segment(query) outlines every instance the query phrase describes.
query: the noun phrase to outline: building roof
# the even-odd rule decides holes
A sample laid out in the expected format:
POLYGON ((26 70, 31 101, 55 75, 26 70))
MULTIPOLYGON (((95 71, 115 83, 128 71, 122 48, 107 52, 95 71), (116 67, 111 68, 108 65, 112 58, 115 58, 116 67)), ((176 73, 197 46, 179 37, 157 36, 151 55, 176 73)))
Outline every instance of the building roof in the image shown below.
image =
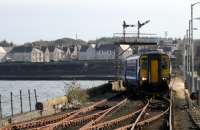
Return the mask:
POLYGON ((32 51, 33 47, 31 46, 18 46, 14 47, 11 51, 11 53, 19 53, 26 52, 27 53, 32 51))
POLYGON ((42 46, 40 49, 43 51, 41 52, 45 52, 47 48, 46 46, 42 46))
POLYGON ((74 46, 72 46, 69 48, 71 53, 72 52, 74 51, 74 46))
POLYGON ((114 51, 116 48, 114 44, 103 44, 96 48, 97 51, 101 50, 106 51, 110 50, 114 51))
POLYGON ((80 52, 86 52, 89 47, 89 46, 84 45, 82 46, 81 47, 80 52))
POLYGON ((53 52, 55 48, 55 46, 48 46, 49 52, 53 52))
POLYGON ((68 49, 68 47, 64 46, 63 49, 63 50, 65 53, 68 49))

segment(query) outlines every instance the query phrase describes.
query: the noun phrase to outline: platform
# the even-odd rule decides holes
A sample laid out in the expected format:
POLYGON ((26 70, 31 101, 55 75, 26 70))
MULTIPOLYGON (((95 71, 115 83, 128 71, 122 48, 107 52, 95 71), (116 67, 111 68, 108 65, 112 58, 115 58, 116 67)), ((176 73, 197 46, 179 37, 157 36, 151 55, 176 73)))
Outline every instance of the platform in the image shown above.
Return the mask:
POLYGON ((174 118, 174 122, 175 130, 185 130, 194 129, 196 128, 192 121, 191 120, 187 111, 187 105, 185 91, 188 91, 185 89, 184 82, 180 76, 178 76, 173 79, 172 79, 171 83, 174 94, 174 109, 175 113, 174 118))

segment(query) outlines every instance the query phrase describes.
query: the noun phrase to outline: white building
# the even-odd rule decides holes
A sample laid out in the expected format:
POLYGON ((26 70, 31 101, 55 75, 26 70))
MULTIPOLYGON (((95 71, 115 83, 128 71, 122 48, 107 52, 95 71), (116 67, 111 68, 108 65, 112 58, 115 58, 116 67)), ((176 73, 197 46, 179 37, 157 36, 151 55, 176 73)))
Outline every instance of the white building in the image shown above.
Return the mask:
POLYGON ((2 47, 0 47, 0 62, 2 62, 2 60, 6 54, 6 50, 2 47))

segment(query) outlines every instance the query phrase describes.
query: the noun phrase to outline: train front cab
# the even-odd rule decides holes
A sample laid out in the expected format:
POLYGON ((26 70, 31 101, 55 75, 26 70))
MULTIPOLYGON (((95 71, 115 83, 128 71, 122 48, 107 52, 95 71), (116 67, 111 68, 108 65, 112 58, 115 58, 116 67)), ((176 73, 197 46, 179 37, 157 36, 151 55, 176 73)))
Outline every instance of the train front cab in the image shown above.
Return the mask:
POLYGON ((169 83, 170 78, 169 76, 170 70, 169 59, 167 55, 163 54, 142 54, 140 58, 140 70, 139 74, 140 80, 139 79, 140 85, 141 86, 152 90, 155 89, 161 89, 167 87, 169 83))

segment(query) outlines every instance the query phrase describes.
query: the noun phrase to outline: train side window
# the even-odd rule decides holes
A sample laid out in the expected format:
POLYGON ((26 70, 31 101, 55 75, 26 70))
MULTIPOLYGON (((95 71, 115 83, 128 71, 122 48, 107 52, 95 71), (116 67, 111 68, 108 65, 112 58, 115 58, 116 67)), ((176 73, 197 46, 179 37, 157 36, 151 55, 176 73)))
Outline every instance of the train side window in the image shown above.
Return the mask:
POLYGON ((165 69, 167 69, 169 67, 168 60, 166 57, 163 57, 162 61, 161 65, 162 63, 162 68, 165 69))
POLYGON ((142 69, 146 69, 148 65, 147 57, 143 57, 141 60, 141 65, 142 69))

